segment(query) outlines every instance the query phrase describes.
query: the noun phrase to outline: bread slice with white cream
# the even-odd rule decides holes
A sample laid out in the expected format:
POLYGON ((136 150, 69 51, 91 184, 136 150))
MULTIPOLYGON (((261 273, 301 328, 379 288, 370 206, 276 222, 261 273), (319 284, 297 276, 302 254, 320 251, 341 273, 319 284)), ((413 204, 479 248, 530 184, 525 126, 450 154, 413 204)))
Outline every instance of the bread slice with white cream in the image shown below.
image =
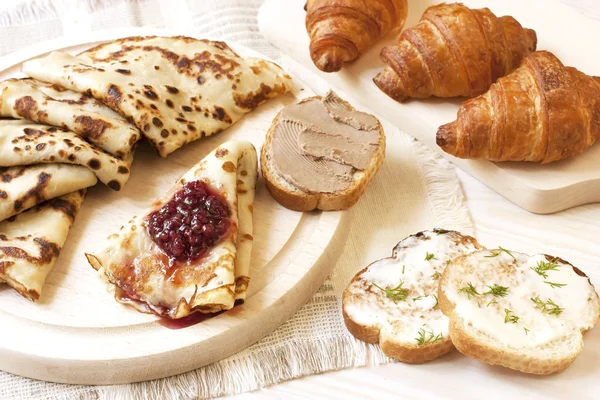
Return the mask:
POLYGON ((482 250, 457 258, 448 265, 441 279, 438 298, 441 310, 450 320, 449 334, 455 346, 461 353, 486 363, 502 366, 527 373, 545 375, 560 371, 568 367, 582 351, 584 333, 594 327, 600 319, 600 301, 598 295, 586 275, 578 269, 562 259, 542 254, 531 256, 500 248, 496 250, 482 250))
POLYGON ((420 363, 434 359, 451 351, 453 346, 448 333, 449 320, 439 308, 437 295, 439 281, 446 266, 452 259, 482 248, 474 238, 452 231, 437 229, 431 231, 423 231, 404 239, 395 246, 391 257, 376 261, 356 274, 343 294, 342 311, 347 328, 357 339, 370 343, 379 343, 383 352, 389 356, 407 363, 420 363))

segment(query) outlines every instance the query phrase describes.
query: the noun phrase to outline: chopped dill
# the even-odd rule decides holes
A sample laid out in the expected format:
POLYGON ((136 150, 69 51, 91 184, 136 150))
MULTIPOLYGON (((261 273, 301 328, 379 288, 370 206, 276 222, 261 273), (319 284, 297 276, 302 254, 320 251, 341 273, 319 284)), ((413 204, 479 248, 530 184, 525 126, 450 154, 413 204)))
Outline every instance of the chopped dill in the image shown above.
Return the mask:
POLYGON ((382 288, 374 283, 371 284, 384 292, 387 297, 395 301, 395 302, 400 301, 404 301, 408 298, 409 289, 405 288, 402 288, 404 282, 402 280, 399 285, 394 288, 385 288, 387 289, 382 288))
POLYGON ((434 343, 443 339, 443 335, 441 333, 437 335, 435 335, 433 331, 426 332, 422 327, 419 331, 419 336, 415 339, 420 346, 421 346, 434 343))
POLYGON ((497 250, 491 251, 491 254, 484 257, 491 258, 496 257, 500 255, 503 252, 507 253, 509 255, 516 261, 516 258, 510 251, 499 246, 499 247, 497 250))
POLYGON ((560 307, 550 299, 544 301, 540 299, 539 295, 530 299, 535 303, 535 309, 540 309, 543 313, 547 313, 547 314, 559 316, 565 310, 560 307))
POLYGON ((549 285, 553 288, 560 288, 565 286, 567 285, 562 283, 558 283, 547 281, 545 281, 543 282, 549 285))
POLYGON ((471 299, 472 297, 480 295, 480 294, 472 284, 473 283, 467 283, 467 286, 464 287, 458 290, 458 293, 463 293, 467 294, 468 298, 471 299))
POLYGON ((504 322, 506 323, 510 322, 516 324, 520 318, 521 317, 515 316, 511 309, 505 309, 505 318, 504 322))
POLYGON ((558 266, 557 264, 544 261, 539 261, 536 267, 530 267, 532 270, 541 276, 545 279, 547 279, 548 278, 547 271, 554 271, 558 270, 558 266))
POLYGON ((496 284, 489 286, 490 285, 486 286, 491 290, 484 292, 484 294, 491 294, 496 297, 505 297, 507 294, 509 288, 507 287, 501 286, 497 284, 496 284))

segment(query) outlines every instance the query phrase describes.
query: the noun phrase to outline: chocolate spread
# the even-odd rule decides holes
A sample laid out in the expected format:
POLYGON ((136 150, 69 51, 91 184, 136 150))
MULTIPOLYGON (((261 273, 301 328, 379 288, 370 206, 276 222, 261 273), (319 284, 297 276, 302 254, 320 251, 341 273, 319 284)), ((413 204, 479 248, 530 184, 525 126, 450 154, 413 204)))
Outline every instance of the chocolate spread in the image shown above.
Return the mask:
POLYGON ((284 108, 280 114, 273 132, 270 157, 274 167, 285 180, 306 192, 331 193, 344 190, 352 183, 354 172, 366 169, 379 145, 380 133, 378 120, 373 116, 350 108, 334 92, 330 92, 321 99, 313 99, 284 108))

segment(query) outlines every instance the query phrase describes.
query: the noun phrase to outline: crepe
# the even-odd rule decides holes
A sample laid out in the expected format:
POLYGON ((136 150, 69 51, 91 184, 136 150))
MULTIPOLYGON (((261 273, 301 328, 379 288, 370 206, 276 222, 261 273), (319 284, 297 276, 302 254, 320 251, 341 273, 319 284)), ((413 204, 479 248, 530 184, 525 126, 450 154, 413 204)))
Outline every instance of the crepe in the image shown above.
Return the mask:
POLYGON ((57 85, 53 85, 30 79, 10 79, 0 83, 0 116, 24 119, 44 124, 63 127, 77 134, 111 154, 120 158, 127 158, 141 136, 138 130, 124 118, 97 100, 83 94, 68 90, 57 85))
POLYGON ((257 156, 254 147, 248 142, 229 141, 220 146, 180 178, 172 189, 163 197, 154 202, 140 217, 135 217, 116 233, 108 237, 104 248, 86 255, 92 267, 106 275, 117 300, 144 312, 151 312, 171 318, 181 318, 196 312, 210 313, 232 308, 237 300, 244 300, 249 280, 249 271, 252 242, 252 211, 257 173, 257 156))
POLYGON ((223 42, 215 42, 184 37, 130 37, 100 45, 83 53, 77 57, 58 52, 24 63, 23 72, 34 78, 63 86, 76 91, 88 93, 124 116, 132 120, 160 155, 164 157, 189 142, 224 130, 266 100, 291 90, 291 79, 278 65, 261 59, 241 58, 223 42))
POLYGON ((16 290, 23 296, 33 301, 38 300, 47 276, 55 264, 85 195, 85 190, 80 190, 51 200, 0 223, 0 281, 4 281, 16 290))
POLYGON ((132 155, 123 161, 103 151, 94 145, 87 142, 77 135, 63 128, 51 127, 44 125, 33 124, 27 121, 13 120, 0 120, 0 167, 20 166, 44 163, 65 163, 85 166, 93 171, 99 180, 114 190, 120 190, 128 180, 130 173, 130 168, 132 155))
POLYGON ((7 168, 0 168, 0 222, 8 218, 47 200, 72 192, 95 185, 97 181, 95 174, 89 169, 83 166, 66 164, 40 164, 29 166, 22 166, 7 168))

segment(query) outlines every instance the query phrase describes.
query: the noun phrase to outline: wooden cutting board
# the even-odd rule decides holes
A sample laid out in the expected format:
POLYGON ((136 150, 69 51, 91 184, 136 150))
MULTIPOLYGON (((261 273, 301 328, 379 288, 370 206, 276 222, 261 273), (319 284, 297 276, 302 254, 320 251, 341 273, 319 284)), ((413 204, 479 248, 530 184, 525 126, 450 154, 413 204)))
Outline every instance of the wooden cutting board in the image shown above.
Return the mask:
MULTIPOLYGON (((254 343, 275 329, 307 302, 331 271, 346 233, 344 212, 300 213, 284 209, 268 194, 261 177, 258 182, 254 207, 254 240, 247 302, 230 311, 183 329, 168 329, 154 316, 139 313, 116 302, 85 259, 84 252, 97 249, 108 235, 168 190, 180 176, 221 143, 231 139, 249 140, 259 149, 272 120, 281 107, 297 102, 300 98, 315 95, 295 78, 295 93, 271 100, 222 133, 191 143, 164 159, 157 156, 146 142, 137 149, 129 183, 118 193, 100 184, 90 189, 61 254, 46 283, 39 302, 33 303, 21 297, 5 285, 0 286, 0 370, 36 379, 76 384, 119 384, 159 378, 185 372, 223 359, 254 343)), ((54 40, 10 55, 0 60, 0 79, 18 76, 21 62, 54 50, 79 52, 100 42, 127 36, 146 35, 174 35, 182 32, 129 29, 96 33, 82 38, 54 40)), ((243 46, 228 43, 243 56, 261 57, 243 46)))
MULTIPOLYGON (((308 52, 309 39, 305 29, 305 0, 266 0, 259 13, 259 28, 268 40, 309 71, 326 80, 332 88, 341 90, 351 96, 353 102, 357 102, 399 127, 448 159, 456 165, 522 208, 535 213, 552 213, 579 205, 600 201, 600 144, 595 145, 580 156, 547 165, 511 162, 499 163, 458 159, 443 152, 435 143, 437 127, 455 119, 461 100, 435 99, 420 101, 409 101, 401 104, 391 99, 376 87, 371 79, 385 66, 378 57, 382 47, 396 41, 397 37, 391 36, 380 41, 357 61, 343 68, 341 72, 328 74, 320 71, 313 65, 308 52)), ((600 35, 600 21, 590 19, 556 0, 463 0, 464 5, 474 8, 488 7, 498 16, 512 14, 523 26, 537 30, 538 48, 552 51, 567 65, 571 65, 591 75, 600 75, 600 50, 592 44, 600 35)), ((427 7, 443 1, 433 0, 409 0, 409 13, 406 28, 416 24, 427 7)), ((305 83, 312 84, 307 76, 305 83)))

